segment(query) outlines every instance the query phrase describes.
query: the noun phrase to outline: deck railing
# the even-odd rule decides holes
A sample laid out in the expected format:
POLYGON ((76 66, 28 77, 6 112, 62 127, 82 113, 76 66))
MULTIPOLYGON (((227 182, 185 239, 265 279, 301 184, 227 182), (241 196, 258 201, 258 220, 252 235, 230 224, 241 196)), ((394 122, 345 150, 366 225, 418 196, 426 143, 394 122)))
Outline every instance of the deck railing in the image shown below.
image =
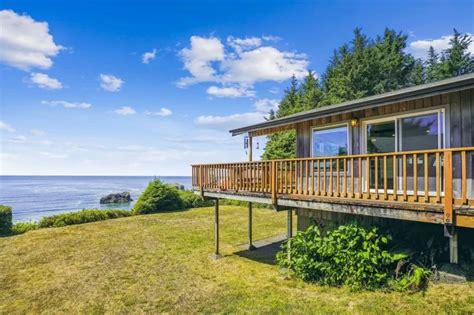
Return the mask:
POLYGON ((342 198, 366 200, 431 204, 444 206, 444 218, 446 223, 453 223, 453 206, 474 206, 474 146, 463 148, 431 150, 325 157, 215 164, 192 165, 193 186, 201 190, 245 192, 268 194, 275 204, 279 195, 312 197, 342 198))

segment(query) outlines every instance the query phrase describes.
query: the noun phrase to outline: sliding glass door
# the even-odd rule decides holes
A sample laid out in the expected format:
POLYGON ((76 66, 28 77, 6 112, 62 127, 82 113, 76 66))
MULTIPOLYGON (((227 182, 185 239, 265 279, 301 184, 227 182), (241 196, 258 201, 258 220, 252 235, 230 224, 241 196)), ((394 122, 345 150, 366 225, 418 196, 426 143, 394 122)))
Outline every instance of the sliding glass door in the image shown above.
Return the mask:
MULTIPOLYGON (((399 119, 400 151, 411 151, 436 149, 444 147, 443 140, 444 140, 443 129, 444 120, 441 112, 435 112, 411 117, 407 117, 399 119)), ((413 171, 416 167, 417 181, 417 186, 419 191, 424 191, 425 185, 424 179, 425 171, 423 156, 417 156, 416 161, 411 157, 407 157, 407 172, 408 176, 407 187, 408 191, 413 191, 413 171)), ((435 155, 428 155, 428 183, 430 190, 434 190, 436 185, 435 178, 436 174, 436 170, 434 166, 435 162, 435 155)))
MULTIPOLYGON (((444 147, 444 110, 440 110, 425 113, 410 115, 402 115, 397 117, 365 122, 364 126, 366 145, 365 149, 366 153, 382 153, 436 149, 444 147)), ((407 158, 408 190, 413 191, 413 171, 416 166, 417 173, 417 190, 423 191, 425 170, 423 156, 417 156, 416 161, 411 157, 407 158)), ((434 155, 430 155, 428 159, 429 189, 431 191, 436 187, 435 178, 434 155)), ((387 189, 393 189, 393 183, 395 177, 401 179, 399 174, 393 175, 393 161, 390 157, 387 162, 387 189)), ((370 166, 370 189, 375 189, 375 161, 371 161, 370 166)), ((384 176, 378 176, 378 187, 383 187, 384 176)), ((378 174, 383 174, 383 166, 381 162, 378 165, 378 174)), ((397 183, 397 187, 401 187, 401 183, 397 183)), ((398 167, 399 172, 402 167, 398 167)))

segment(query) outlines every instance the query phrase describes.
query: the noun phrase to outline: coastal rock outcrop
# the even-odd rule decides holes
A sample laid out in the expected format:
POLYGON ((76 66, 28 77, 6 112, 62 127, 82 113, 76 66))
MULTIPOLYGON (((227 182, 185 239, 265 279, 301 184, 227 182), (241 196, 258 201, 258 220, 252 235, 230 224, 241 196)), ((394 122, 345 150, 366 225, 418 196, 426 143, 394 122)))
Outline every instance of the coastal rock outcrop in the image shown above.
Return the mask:
POLYGON ((131 197, 129 192, 123 192, 121 193, 113 193, 101 198, 100 200, 100 204, 123 203, 127 203, 133 201, 133 199, 131 197))
POLYGON ((170 184, 176 188, 176 189, 181 190, 185 190, 185 186, 181 184, 177 183, 170 184))

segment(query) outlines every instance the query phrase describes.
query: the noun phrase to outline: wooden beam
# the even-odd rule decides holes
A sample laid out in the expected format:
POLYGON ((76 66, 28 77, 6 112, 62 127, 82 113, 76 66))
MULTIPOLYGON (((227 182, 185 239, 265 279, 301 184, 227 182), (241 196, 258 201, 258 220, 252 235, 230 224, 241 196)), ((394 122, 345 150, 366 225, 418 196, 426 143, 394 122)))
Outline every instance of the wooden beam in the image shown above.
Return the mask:
POLYGON ((445 224, 452 224, 453 222, 453 171, 452 152, 447 150, 444 154, 444 188, 445 192, 444 205, 444 220, 445 224))

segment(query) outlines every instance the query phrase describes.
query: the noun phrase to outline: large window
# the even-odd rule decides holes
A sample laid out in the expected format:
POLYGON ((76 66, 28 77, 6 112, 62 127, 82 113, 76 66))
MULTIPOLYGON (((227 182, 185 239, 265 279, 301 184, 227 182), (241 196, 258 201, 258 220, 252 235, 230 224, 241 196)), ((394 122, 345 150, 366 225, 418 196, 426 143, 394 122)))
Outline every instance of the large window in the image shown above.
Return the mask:
POLYGON ((321 129, 313 129, 312 140, 312 156, 334 156, 347 155, 349 146, 348 141, 348 129, 347 124, 343 126, 332 127, 321 129))

